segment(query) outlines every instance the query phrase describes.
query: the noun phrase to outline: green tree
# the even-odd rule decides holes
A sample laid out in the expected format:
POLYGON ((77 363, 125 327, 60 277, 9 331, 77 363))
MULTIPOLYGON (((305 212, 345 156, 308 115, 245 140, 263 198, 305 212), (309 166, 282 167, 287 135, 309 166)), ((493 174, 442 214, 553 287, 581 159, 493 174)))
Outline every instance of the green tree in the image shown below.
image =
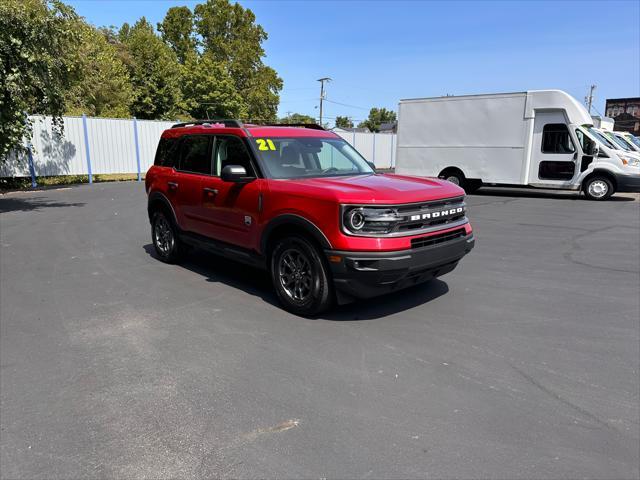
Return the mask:
POLYGON ((106 34, 79 20, 77 27, 80 33, 78 45, 73 52, 75 69, 78 73, 76 80, 65 93, 65 114, 70 115, 79 115, 84 113, 91 116, 128 117, 133 94, 128 72, 115 46, 109 42, 106 34))
POLYGON ((353 128, 353 123, 349 117, 345 116, 337 116, 335 120, 335 127, 340 128, 353 128))
POLYGON ((385 108, 377 108, 375 107, 370 110, 369 114, 368 119, 360 123, 357 127, 363 127, 368 128, 371 132, 378 132, 382 123, 395 122, 396 120, 396 113, 385 108))
POLYGON ((187 6, 173 7, 168 10, 163 21, 156 25, 165 43, 171 47, 175 53, 179 62, 184 65, 188 56, 196 54, 196 41, 194 33, 194 21, 193 14, 187 6))
POLYGON ((188 58, 184 68, 184 76, 182 82, 186 109, 193 118, 246 118, 247 114, 245 103, 235 87, 234 82, 225 64, 217 61, 209 54, 205 54, 200 57, 188 58))
POLYGON ((131 113, 136 117, 145 119, 176 118, 183 109, 180 80, 182 71, 175 54, 154 31, 153 26, 143 17, 131 27, 125 25, 118 36, 127 48, 127 52, 130 57, 129 72, 133 89, 133 101, 131 107, 131 113))
POLYGON ((279 123, 296 124, 314 124, 318 122, 315 118, 304 114, 294 113, 280 119, 279 118, 279 123))
POLYGON ((77 17, 72 9, 58 1, 34 0, 1 0, 0 5, 0 161, 5 161, 10 151, 22 149, 23 139, 31 137, 32 126, 26 117, 26 113, 53 115, 55 131, 62 132, 62 115, 65 109, 65 93, 75 80, 77 72, 68 53, 78 41, 79 33, 75 28, 77 17))
POLYGON ((265 54, 262 44, 267 38, 267 34, 257 22, 253 12, 237 3, 231 4, 229 0, 209 0, 196 6, 194 10, 194 23, 199 45, 204 53, 211 55, 216 62, 226 65, 227 70, 234 83, 236 89, 244 100, 246 113, 250 119, 275 120, 279 97, 279 92, 282 88, 282 81, 274 70, 266 66, 262 60, 265 54))

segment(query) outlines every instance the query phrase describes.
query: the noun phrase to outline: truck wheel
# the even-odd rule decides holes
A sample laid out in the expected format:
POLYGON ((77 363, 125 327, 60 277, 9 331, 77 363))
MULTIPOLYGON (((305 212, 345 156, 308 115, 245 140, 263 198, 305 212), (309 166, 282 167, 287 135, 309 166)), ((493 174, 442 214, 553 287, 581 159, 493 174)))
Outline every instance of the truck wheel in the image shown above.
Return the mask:
POLYGON ((464 175, 460 172, 456 171, 449 171, 440 177, 450 182, 463 188, 464 188, 465 183, 465 179, 464 175))
POLYGON ((467 194, 471 194, 475 193, 478 189, 482 187, 482 181, 478 179, 468 179, 470 180, 466 180, 465 184, 463 187, 465 191, 467 194))
POLYGON ((184 250, 184 246, 179 238, 177 229, 171 218, 162 211, 157 211, 153 213, 151 230, 153 242, 157 256, 163 262, 171 264, 176 263, 181 257, 184 250))
POLYGON ((615 191, 612 183, 607 177, 597 175, 589 178, 583 183, 583 190, 587 198, 591 200, 596 200, 600 201, 608 199, 615 191))
POLYGON ((333 297, 333 289, 329 277, 328 270, 317 248, 305 238, 293 236, 284 238, 277 243, 272 253, 270 267, 272 279, 278 298, 286 310, 298 315, 311 316, 318 314, 330 307, 333 297))

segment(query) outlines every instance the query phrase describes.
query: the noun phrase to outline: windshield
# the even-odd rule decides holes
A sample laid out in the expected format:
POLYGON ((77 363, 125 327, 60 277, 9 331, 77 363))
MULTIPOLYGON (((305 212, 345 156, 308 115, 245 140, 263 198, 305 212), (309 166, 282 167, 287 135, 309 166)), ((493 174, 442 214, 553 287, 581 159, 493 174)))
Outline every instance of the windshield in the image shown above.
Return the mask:
POLYGON ((631 149, 627 146, 625 142, 617 137, 617 136, 610 132, 605 132, 605 135, 613 141, 622 149, 626 151, 631 151, 631 149))
POLYGON ((614 134, 618 139, 626 144, 630 152, 631 151, 637 151, 638 147, 633 144, 632 140, 628 136, 620 134, 615 134, 614 132, 614 134))
POLYGON ((323 138, 299 137, 297 138, 254 138, 256 149, 262 157, 263 163, 272 178, 281 179, 288 179, 306 177, 328 177, 350 175, 373 174, 375 172, 361 155, 345 141, 339 138, 323 138))
POLYGON ((610 140, 600 132, 596 129, 593 127, 587 127, 588 132, 599 141, 606 146, 613 149, 617 150, 621 149, 618 147, 610 140))
POLYGON ((625 136, 625 137, 639 148, 640 148, 640 139, 637 137, 631 134, 627 135, 629 136, 625 136))

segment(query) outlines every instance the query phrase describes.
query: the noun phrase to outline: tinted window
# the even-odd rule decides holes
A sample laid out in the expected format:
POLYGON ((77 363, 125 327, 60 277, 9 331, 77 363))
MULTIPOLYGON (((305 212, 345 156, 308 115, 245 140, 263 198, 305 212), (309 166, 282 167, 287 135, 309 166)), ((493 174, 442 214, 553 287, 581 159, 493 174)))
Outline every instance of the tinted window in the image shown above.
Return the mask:
POLYGON ((211 174, 211 160, 209 146, 211 136, 199 135, 201 136, 187 136, 183 137, 180 150, 180 170, 190 172, 206 174, 211 174))
POLYGON ((224 167, 228 165, 236 165, 244 167, 248 175, 256 175, 251 164, 251 158, 244 144, 240 138, 232 136, 218 136, 216 140, 216 149, 214 174, 219 175, 224 167))
POLYGON ((161 138, 158 145, 154 162, 154 165, 171 167, 174 166, 175 149, 176 143, 176 139, 172 138, 161 138))
POLYGON ((543 127, 542 146, 542 153, 559 154, 574 153, 575 149, 567 127, 565 124, 548 124, 543 127))

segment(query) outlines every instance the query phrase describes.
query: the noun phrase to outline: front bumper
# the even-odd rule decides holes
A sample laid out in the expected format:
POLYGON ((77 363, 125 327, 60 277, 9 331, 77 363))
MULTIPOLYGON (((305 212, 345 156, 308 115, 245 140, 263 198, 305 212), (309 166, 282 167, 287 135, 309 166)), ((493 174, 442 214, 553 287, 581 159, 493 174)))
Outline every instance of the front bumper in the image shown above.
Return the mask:
POLYGON ((386 252, 362 252, 325 250, 329 259, 339 303, 346 303, 354 299, 363 299, 392 292, 418 284, 452 271, 462 257, 471 251, 476 241, 472 233, 447 242, 425 247, 399 251, 386 252), (333 261, 339 257, 339 262, 333 261))
POLYGON ((623 192, 640 193, 640 175, 632 175, 616 175, 616 191, 623 192))

